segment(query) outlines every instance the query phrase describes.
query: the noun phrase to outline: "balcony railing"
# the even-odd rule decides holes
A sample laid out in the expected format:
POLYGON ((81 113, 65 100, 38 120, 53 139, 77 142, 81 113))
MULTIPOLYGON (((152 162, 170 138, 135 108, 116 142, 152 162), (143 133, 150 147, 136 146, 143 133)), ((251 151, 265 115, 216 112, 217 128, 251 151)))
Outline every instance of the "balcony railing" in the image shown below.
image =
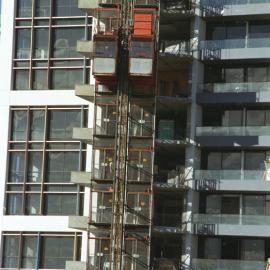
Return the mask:
POLYGON ((266 172, 263 170, 196 170, 195 172, 194 179, 199 180, 205 179, 218 180, 216 181, 225 180, 229 180, 250 181, 264 181, 268 180, 267 177, 266 172))
POLYGON ((199 136, 269 136, 270 134, 270 126, 251 126, 231 127, 223 127, 217 126, 219 127, 197 127, 196 130, 196 135, 199 136))
POLYGON ((200 85, 200 89, 204 92, 213 93, 228 93, 249 92, 257 92, 270 91, 270 82, 241 82, 237 83, 212 83, 204 84, 200 85))
POLYGON ((248 39, 234 39, 214 40, 205 40, 200 42, 199 48, 202 49, 220 50, 221 49, 230 49, 251 48, 259 48, 270 47, 270 38, 252 38, 248 39))
POLYGON ((211 269, 220 270, 230 270, 234 269, 241 270, 265 270, 266 268, 266 262, 264 261, 260 261, 240 260, 233 260, 203 259, 193 259, 192 262, 192 270, 213 270, 211 269))
POLYGON ((221 214, 193 214, 193 223, 196 224, 208 224, 239 225, 259 225, 270 226, 270 216, 262 215, 241 215, 221 214))
POLYGON ((239 5, 256 4, 265 4, 270 3, 270 0, 202 0, 201 3, 204 6, 217 6, 234 5, 239 5))

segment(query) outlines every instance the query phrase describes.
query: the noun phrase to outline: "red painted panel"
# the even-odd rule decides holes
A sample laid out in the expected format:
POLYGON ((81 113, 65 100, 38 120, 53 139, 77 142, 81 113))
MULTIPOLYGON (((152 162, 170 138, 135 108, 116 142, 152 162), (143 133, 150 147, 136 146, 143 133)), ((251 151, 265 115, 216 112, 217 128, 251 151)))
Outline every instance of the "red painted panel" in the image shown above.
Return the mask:
POLYGON ((152 34, 153 14, 138 13, 136 14, 135 12, 134 17, 134 35, 147 36, 152 34))

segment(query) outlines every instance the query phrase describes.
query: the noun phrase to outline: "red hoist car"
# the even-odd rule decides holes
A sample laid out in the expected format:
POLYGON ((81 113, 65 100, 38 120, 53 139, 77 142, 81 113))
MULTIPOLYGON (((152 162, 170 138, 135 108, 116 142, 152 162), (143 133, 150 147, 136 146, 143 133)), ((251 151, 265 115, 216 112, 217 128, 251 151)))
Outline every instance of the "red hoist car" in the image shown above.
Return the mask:
POLYGON ((97 26, 93 37, 94 45, 93 70, 93 74, 97 82, 101 84, 113 84, 116 80, 117 67, 118 57, 118 33, 120 25, 120 6, 116 5, 115 7, 106 8, 101 7, 96 9, 97 17, 97 26))
POLYGON ((132 33, 130 37, 130 45, 129 68, 129 73, 133 80, 144 83, 147 82, 153 82, 155 75, 155 67, 156 33, 156 22, 157 12, 155 8, 134 8, 133 13, 133 26, 132 33))

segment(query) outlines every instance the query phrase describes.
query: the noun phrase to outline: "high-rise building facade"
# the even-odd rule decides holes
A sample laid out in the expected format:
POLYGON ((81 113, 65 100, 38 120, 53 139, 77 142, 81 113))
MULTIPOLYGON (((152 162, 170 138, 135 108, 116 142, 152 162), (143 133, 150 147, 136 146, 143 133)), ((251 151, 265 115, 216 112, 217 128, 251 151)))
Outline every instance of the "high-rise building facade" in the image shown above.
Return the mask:
POLYGON ((262 0, 135 0, 131 1, 113 0, 2 0, 0 51, 0 128, 1 132, 0 151, 0 269, 61 269, 190 270, 265 270, 270 253, 270 93, 270 23, 270 1, 262 0))

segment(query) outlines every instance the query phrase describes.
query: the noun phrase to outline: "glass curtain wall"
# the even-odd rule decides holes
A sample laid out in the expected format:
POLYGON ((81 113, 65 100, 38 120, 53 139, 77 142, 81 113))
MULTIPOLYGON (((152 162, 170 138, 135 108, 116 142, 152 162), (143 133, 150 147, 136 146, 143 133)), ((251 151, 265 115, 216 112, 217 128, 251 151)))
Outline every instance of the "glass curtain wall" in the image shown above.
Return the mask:
POLYGON ((80 142, 72 140, 72 129, 75 127, 87 127, 87 107, 83 106, 78 107, 61 107, 57 108, 45 107, 37 107, 11 108, 11 125, 9 145, 9 154, 8 175, 6 183, 6 214, 11 215, 73 215, 81 213, 82 209, 83 193, 83 189, 69 182, 71 171, 83 170, 85 165, 85 158, 86 146, 80 142))
POLYGON ((92 30, 92 18, 88 16, 78 9, 78 0, 17 0, 17 9, 15 21, 15 46, 13 66, 14 90, 67 90, 74 89, 74 84, 79 84, 88 83, 90 71, 90 60, 76 52, 76 46, 77 40, 86 39, 90 39, 92 30))

